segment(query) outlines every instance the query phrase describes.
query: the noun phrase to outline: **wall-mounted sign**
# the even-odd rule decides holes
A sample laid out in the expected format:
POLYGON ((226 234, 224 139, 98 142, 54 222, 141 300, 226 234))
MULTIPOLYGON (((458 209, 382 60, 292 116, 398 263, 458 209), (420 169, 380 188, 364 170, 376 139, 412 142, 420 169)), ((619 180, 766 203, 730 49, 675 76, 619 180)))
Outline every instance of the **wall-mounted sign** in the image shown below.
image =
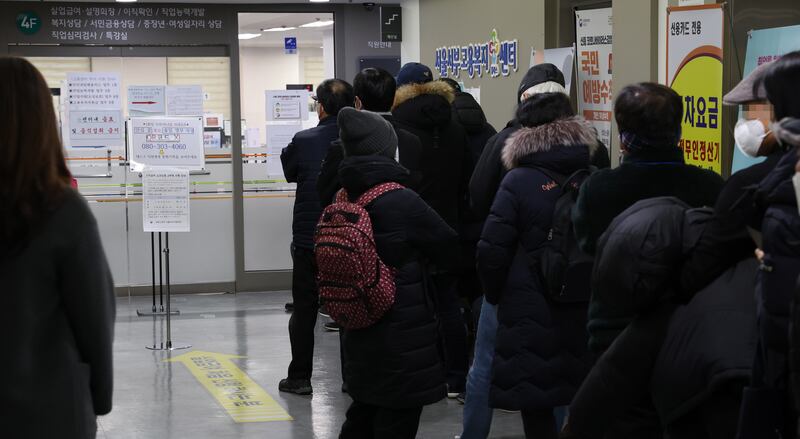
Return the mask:
POLYGON ((470 78, 481 77, 486 74, 493 78, 502 76, 507 77, 518 70, 518 43, 517 39, 500 41, 497 30, 495 29, 491 32, 489 41, 481 43, 474 43, 463 46, 440 47, 436 49, 435 66, 441 77, 453 77, 458 78, 462 72, 466 72, 470 78))
POLYGON ((138 172, 148 166, 157 166, 178 167, 193 170, 199 170, 204 168, 203 129, 202 117, 159 117, 155 118, 131 118, 129 125, 129 154, 131 171, 138 172))
POLYGON ((284 40, 284 44, 285 54, 297 54, 297 38, 295 37, 285 37, 284 40))
POLYGON ((9 35, 14 42, 34 44, 55 44, 59 43, 88 44, 161 44, 165 41, 175 44, 223 43, 227 41, 230 24, 234 19, 234 10, 225 6, 170 5, 114 4, 60 3, 0 5, 0 17, 16 17, 17 33, 9 35))
POLYGON ((562 71, 565 79, 565 89, 569 92, 571 88, 573 76, 573 70, 575 54, 575 46, 572 47, 558 48, 539 50, 531 49, 531 56, 530 67, 544 63, 549 63, 554 65, 562 71))
POLYGON ((686 163, 712 170, 721 174, 722 104, 723 58, 723 30, 724 17, 721 3, 703 6, 678 7, 668 8, 667 49, 667 84, 682 96, 684 107, 680 145, 683 150, 686 163))
POLYGON ((402 42, 402 8, 398 6, 381 6, 380 9, 381 31, 381 42, 402 42))
POLYGON ((599 138, 605 145, 611 145, 611 129, 613 98, 612 81, 612 41, 612 30, 613 26, 612 7, 595 9, 575 11, 576 27, 577 75, 578 112, 597 129, 599 138))

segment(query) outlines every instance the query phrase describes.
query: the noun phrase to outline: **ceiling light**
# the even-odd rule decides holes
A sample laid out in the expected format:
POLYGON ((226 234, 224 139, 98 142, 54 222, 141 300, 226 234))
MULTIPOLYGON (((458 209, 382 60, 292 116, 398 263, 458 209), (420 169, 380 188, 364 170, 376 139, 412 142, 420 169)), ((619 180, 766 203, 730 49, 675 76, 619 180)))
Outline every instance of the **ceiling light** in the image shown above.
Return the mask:
POLYGON ((315 3, 325 3, 331 1, 329 0, 310 0, 310 2, 315 3))
POLYGON ((131 3, 139 1, 137 0, 116 0, 116 2, 123 3, 131 3))
POLYGON ((300 27, 305 28, 312 28, 323 27, 328 26, 334 24, 334 20, 330 20, 322 21, 318 18, 317 21, 301 25, 300 27))
POLYGON ((266 29, 262 29, 263 32, 280 32, 298 29, 295 27, 289 27, 283 26, 281 27, 275 27, 266 29))
POLYGON ((259 33, 241 33, 239 34, 238 35, 238 39, 241 40, 247 40, 256 38, 261 36, 261 34, 259 33))

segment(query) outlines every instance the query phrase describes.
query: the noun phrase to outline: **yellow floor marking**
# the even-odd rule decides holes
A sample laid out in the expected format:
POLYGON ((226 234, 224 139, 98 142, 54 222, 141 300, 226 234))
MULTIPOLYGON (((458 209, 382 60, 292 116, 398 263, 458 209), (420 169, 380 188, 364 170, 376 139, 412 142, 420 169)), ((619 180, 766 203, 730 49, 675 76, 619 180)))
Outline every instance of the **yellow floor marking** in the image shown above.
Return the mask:
POLYGON ((209 392, 229 414, 236 423, 253 422, 288 421, 294 420, 274 399, 235 364, 230 359, 235 358, 245 358, 241 356, 199 351, 193 351, 165 361, 183 363, 195 377, 209 392))

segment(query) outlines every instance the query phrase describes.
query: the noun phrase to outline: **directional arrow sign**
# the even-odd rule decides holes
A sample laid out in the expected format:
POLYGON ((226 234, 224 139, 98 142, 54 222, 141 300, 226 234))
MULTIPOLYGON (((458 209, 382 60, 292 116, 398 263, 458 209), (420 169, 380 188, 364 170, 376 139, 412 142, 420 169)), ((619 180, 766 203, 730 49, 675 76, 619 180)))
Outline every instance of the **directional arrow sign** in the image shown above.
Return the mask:
POLYGON ((283 421, 289 421, 294 420, 275 400, 236 365, 230 360, 234 358, 245 358, 241 356, 199 351, 193 351, 165 361, 183 363, 195 377, 209 392, 228 413, 236 423, 283 421))

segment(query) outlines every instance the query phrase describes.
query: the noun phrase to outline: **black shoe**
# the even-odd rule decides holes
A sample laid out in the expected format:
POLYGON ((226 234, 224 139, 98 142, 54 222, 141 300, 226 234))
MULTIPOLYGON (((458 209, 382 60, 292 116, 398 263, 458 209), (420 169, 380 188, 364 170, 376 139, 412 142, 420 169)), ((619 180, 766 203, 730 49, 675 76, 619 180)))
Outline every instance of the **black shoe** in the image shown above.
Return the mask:
POLYGON ((332 332, 336 332, 340 331, 341 327, 338 323, 331 321, 333 322, 326 322, 323 326, 326 331, 332 332))
POLYGON ((284 392, 293 393, 299 395, 311 395, 313 391, 311 384, 309 379, 291 379, 287 378, 280 381, 279 386, 279 391, 284 392))
POLYGON ((322 316, 328 318, 330 318, 330 316, 325 305, 321 305, 318 311, 318 313, 322 316))
POLYGON ((285 312, 293 312, 294 308, 294 306, 293 302, 289 302, 285 304, 285 312))
POLYGON ((461 404, 463 405, 465 404, 466 394, 465 392, 462 392, 458 394, 455 399, 461 404))
POLYGON ((448 384, 447 387, 447 397, 450 399, 455 399, 461 394, 465 392, 464 385, 452 385, 448 384))

